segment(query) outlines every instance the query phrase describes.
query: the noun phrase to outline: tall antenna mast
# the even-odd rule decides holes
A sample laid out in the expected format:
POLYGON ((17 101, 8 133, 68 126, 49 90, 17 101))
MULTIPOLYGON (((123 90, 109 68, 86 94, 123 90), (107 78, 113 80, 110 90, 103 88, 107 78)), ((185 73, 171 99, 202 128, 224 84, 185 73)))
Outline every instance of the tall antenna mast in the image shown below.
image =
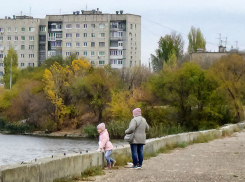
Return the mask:
POLYGON ((219 39, 219 45, 221 45, 222 44, 221 39, 221 34, 220 32, 219 36, 220 37, 215 39, 219 39))
POLYGON ((87 3, 86 5, 86 12, 87 10, 87 3))
POLYGON ((30 8, 30 17, 31 15, 31 6, 30 8))

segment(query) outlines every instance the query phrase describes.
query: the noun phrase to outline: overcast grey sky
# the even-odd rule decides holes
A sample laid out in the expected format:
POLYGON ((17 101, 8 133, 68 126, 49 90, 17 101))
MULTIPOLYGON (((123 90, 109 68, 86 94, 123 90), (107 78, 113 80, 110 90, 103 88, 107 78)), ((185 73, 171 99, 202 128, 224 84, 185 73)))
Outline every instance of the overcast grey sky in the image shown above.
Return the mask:
POLYGON ((209 51, 217 51, 217 47, 219 42, 218 37, 221 32, 222 37, 228 37, 228 43, 227 47, 229 50, 231 46, 236 47, 235 41, 238 41, 239 50, 245 50, 245 39, 244 35, 245 25, 244 21, 245 17, 245 0, 162 0, 125 0, 121 1, 111 0, 13 0, 9 1, 1 0, 1 5, 0 18, 4 18, 5 16, 20 15, 21 11, 26 15, 30 15, 30 6, 31 8, 31 15, 37 18, 44 18, 46 14, 56 14, 65 13, 71 13, 76 10, 86 9, 86 3, 89 10, 99 8, 104 13, 115 13, 116 10, 124 10, 125 13, 130 13, 140 15, 142 16, 142 51, 141 55, 142 63, 147 64, 150 54, 154 54, 155 50, 158 46, 158 41, 160 37, 171 33, 172 29, 181 32, 185 43, 185 51, 187 51, 188 42, 187 35, 189 33, 191 26, 198 27, 200 28, 207 42, 206 49, 209 51))

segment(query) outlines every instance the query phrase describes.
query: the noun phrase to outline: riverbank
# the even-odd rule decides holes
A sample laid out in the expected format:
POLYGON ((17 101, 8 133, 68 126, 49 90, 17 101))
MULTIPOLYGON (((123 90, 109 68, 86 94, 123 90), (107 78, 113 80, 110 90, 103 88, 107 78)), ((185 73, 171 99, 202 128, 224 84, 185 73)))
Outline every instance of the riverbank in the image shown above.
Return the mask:
MULTIPOLYGON (((48 133, 44 131, 38 131, 22 133, 18 134, 19 135, 35 136, 40 137, 50 137, 54 138, 52 137, 62 138, 66 137, 67 138, 86 138, 87 136, 86 134, 82 134, 81 130, 62 130, 64 131, 60 131, 48 133)), ((1 134, 11 134, 11 132, 7 131, 0 131, 1 134)))

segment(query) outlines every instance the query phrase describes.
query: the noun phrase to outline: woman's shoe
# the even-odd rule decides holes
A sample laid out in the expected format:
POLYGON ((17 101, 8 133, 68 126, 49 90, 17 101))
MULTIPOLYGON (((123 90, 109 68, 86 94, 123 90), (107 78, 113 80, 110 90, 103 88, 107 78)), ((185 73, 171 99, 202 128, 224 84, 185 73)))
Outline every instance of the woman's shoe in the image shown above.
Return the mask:
POLYGON ((114 167, 116 163, 116 161, 115 159, 112 163, 111 167, 114 167))

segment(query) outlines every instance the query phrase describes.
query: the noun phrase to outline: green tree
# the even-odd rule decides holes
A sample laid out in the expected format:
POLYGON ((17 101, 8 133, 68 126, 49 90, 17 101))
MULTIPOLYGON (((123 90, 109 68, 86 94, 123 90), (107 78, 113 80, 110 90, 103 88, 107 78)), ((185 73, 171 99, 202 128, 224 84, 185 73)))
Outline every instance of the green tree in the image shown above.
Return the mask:
POLYGON ((198 48, 202 48, 203 50, 207 49, 204 47, 206 46, 206 42, 200 29, 201 28, 196 28, 192 26, 190 31, 188 35, 189 44, 188 49, 188 51, 189 53, 196 52, 198 48))
POLYGON ((236 121, 238 122, 242 120, 244 120, 244 112, 243 108, 242 99, 244 97, 245 89, 244 80, 245 82, 245 64, 244 59, 242 56, 235 54, 230 54, 232 55, 225 56, 216 62, 210 70, 210 74, 211 74, 213 79, 218 82, 218 87, 217 91, 226 94, 225 98, 229 105, 233 105, 232 106, 233 109, 236 114, 236 121))
POLYGON ((74 99, 79 100, 80 100, 90 106, 91 106, 94 112, 98 117, 98 121, 101 121, 103 116, 103 112, 110 101, 111 99, 111 90, 114 90, 118 85, 118 77, 114 71, 111 69, 106 67, 104 68, 95 68, 90 71, 90 74, 87 75, 83 78, 77 78, 73 85, 73 95, 74 99))
POLYGON ((178 110, 179 118, 179 122, 182 126, 186 126, 190 129, 198 129, 198 123, 194 123, 202 119, 201 114, 204 108, 209 102, 209 98, 213 90, 215 89, 206 77, 206 72, 200 69, 200 67, 194 63, 185 63, 181 68, 177 69, 165 69, 158 75, 152 78, 151 83, 154 91, 157 96, 163 101, 171 106, 176 108, 178 110), (194 111, 196 111, 196 115, 194 111))
POLYGON ((151 55, 152 64, 154 71, 158 72, 158 71, 162 70, 164 63, 164 62, 168 62, 169 59, 172 54, 174 53, 177 59, 180 59, 183 54, 183 42, 182 37, 179 33, 178 35, 174 32, 170 35, 166 35, 163 37, 161 37, 158 43, 159 45, 157 50, 156 51, 156 55, 151 55))
POLYGON ((8 89, 10 88, 10 76, 12 76, 12 80, 11 85, 12 83, 11 87, 15 84, 18 76, 18 68, 17 70, 18 64, 18 57, 16 52, 13 47, 10 47, 8 51, 7 57, 6 55, 4 58, 4 75, 3 77, 4 87, 8 89))

